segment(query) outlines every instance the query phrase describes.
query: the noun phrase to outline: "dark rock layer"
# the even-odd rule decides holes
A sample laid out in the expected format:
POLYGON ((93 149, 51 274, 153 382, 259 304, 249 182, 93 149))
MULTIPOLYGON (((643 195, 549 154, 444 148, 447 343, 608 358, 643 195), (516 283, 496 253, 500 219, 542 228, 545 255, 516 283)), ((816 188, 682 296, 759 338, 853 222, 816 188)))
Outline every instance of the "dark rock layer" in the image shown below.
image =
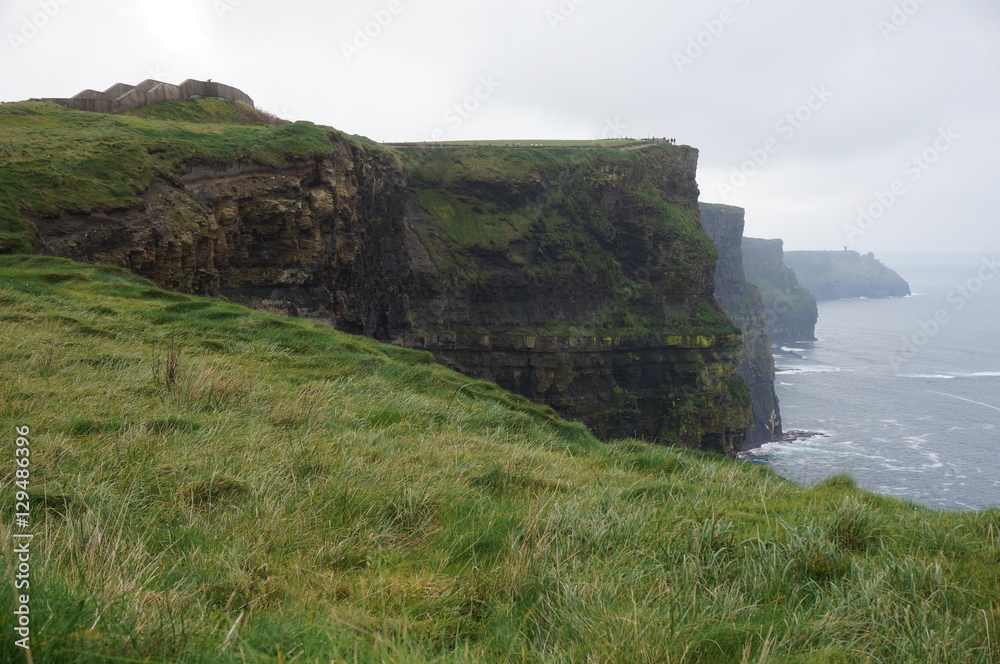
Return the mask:
POLYGON ((753 407, 754 426, 747 432, 745 447, 760 445, 782 435, 779 405, 774 386, 775 368, 768 328, 767 311, 758 289, 748 281, 744 272, 742 241, 745 224, 745 211, 737 207, 701 203, 701 221, 718 250, 719 256, 715 277, 715 294, 720 305, 744 334, 744 343, 738 370, 750 390, 753 407))

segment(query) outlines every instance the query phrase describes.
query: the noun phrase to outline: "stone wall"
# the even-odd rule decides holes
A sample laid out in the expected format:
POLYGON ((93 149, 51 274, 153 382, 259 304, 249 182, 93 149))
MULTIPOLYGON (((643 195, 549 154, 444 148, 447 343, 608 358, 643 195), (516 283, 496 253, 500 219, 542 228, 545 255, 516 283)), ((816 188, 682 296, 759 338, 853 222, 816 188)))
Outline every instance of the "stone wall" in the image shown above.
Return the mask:
POLYGON ((253 106, 253 100, 241 90, 221 83, 188 79, 179 85, 175 85, 151 79, 147 79, 135 86, 117 83, 103 92, 87 89, 70 98, 46 98, 42 100, 76 110, 103 113, 116 113, 151 104, 172 101, 178 101, 198 97, 220 98, 253 106))

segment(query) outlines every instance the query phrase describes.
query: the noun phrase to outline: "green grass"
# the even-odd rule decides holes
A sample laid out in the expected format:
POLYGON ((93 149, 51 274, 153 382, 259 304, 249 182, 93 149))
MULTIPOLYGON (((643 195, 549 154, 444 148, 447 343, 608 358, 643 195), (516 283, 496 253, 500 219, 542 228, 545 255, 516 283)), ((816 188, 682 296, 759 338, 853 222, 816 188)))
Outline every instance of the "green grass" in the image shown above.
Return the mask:
POLYGON ((579 140, 526 139, 522 140, 503 139, 499 140, 456 141, 404 143, 395 143, 394 146, 406 149, 411 148, 424 148, 436 145, 447 147, 477 147, 481 146, 494 147, 508 147, 529 148, 534 147, 557 148, 629 148, 650 145, 658 145, 662 143, 632 139, 613 139, 579 140))
POLYGON ((22 212, 46 215, 61 210, 80 212, 127 208, 141 203, 139 197, 156 174, 171 179, 179 176, 182 165, 193 160, 223 162, 243 157, 274 166, 289 158, 331 153, 330 128, 306 122, 277 126, 244 123, 239 106, 230 102, 203 99, 146 106, 129 114, 111 115, 74 111, 46 102, 0 103, 0 253, 31 251, 34 238, 22 212))
MULTIPOLYGON (((859 490, 848 477, 801 488, 762 468, 704 454, 628 441, 606 447, 550 410, 435 366, 428 355, 341 334, 317 323, 274 316, 220 301, 169 293, 120 270, 33 256, 0 256, 0 426, 11 460, 15 426, 31 426, 32 519, 31 618, 34 662, 141 662, 753 662, 954 662, 984 664, 1000 660, 1000 512, 940 513, 859 490)), ((0 661, 23 661, 13 644, 11 587, 0 584, 0 661)), ((1 538, 9 543, 13 465, 4 461, 1 538)))

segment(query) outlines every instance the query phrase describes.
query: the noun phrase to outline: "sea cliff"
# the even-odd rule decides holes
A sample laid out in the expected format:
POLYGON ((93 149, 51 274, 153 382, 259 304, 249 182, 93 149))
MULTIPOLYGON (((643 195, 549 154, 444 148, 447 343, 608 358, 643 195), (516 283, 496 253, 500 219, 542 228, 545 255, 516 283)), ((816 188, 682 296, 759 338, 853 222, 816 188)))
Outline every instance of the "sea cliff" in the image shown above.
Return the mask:
POLYGON ((739 372, 750 390, 753 407, 754 426, 747 432, 746 447, 768 442, 782 435, 780 411, 774 388, 775 368, 768 328, 767 310, 757 287, 748 282, 744 269, 742 241, 745 224, 745 211, 738 207, 702 203, 700 207, 703 226, 713 241, 720 255, 714 279, 716 297, 721 307, 743 333, 744 343, 739 364, 739 372))
POLYGON ((743 243, 744 264, 748 280, 759 289, 767 311, 769 334, 772 342, 777 344, 814 340, 816 323, 818 319, 818 309, 816 301, 812 294, 799 283, 795 273, 784 262, 783 240, 769 239, 744 238, 743 243))
MULTIPOLYGON (((125 267, 171 290, 221 296, 259 308, 325 320, 341 330, 432 352, 439 362, 555 407, 560 414, 584 422, 606 440, 629 436, 731 454, 740 446, 750 422, 750 397, 736 370, 743 338, 714 301, 713 281, 716 253, 699 222, 695 149, 661 144, 621 149, 593 146, 543 149, 453 148, 391 150, 308 122, 281 127, 242 127, 196 119, 184 126, 186 144, 148 138, 180 130, 176 124, 155 122, 147 105, 142 122, 125 116, 95 116, 34 103, 16 119, 36 138, 54 124, 66 135, 85 122, 92 138, 81 140, 87 158, 35 140, 35 158, 45 160, 45 148, 80 171, 99 157, 107 164, 82 185, 104 195, 82 196, 79 188, 51 193, 42 206, 15 189, 12 201, 30 229, 25 236, 39 253, 125 267), (134 154, 138 164, 116 160, 114 141, 102 142, 96 125, 134 154), (123 179, 132 191, 120 193, 123 179)), ((202 109, 202 102, 173 102, 170 113, 202 109)))

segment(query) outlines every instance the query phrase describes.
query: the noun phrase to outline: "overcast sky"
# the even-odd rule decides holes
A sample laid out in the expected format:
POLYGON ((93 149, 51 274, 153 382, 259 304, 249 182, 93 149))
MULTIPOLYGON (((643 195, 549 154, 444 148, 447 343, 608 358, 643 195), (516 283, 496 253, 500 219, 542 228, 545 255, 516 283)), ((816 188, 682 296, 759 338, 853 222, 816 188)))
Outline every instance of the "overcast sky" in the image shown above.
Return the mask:
POLYGON ((1000 251, 1000 233, 993 196, 1000 140, 1000 2, 993 0, 862 0, 816 3, 794 0, 480 0, 65 0, 3 0, 0 101, 59 96, 152 78, 174 83, 190 78, 219 80, 245 90, 261 107, 291 119, 307 119, 382 141, 507 138, 668 137, 701 150, 699 179, 703 200, 746 207, 748 236, 785 238, 787 249, 838 249, 846 245, 861 251, 1000 251))

